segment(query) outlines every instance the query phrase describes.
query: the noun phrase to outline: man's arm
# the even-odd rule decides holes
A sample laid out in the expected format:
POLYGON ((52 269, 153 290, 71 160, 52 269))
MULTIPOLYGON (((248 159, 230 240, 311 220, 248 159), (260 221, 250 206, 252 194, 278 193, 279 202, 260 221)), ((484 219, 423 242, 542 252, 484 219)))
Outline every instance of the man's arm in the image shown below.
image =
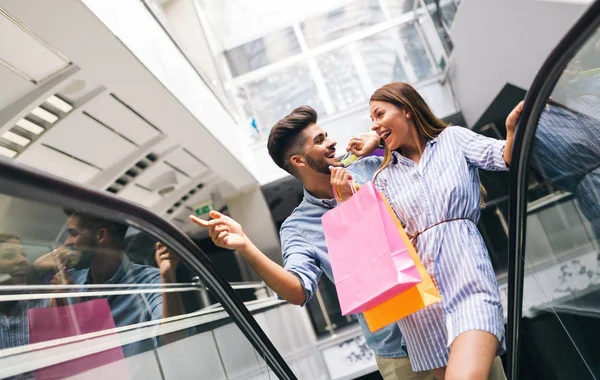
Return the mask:
POLYGON ((209 221, 205 221, 194 216, 190 216, 190 219, 202 227, 208 228, 211 239, 218 246, 226 249, 235 250, 244 258, 270 288, 289 303, 297 305, 302 305, 306 300, 305 290, 299 278, 274 262, 258 249, 244 233, 241 226, 234 220, 213 210, 210 215, 213 219, 209 221))

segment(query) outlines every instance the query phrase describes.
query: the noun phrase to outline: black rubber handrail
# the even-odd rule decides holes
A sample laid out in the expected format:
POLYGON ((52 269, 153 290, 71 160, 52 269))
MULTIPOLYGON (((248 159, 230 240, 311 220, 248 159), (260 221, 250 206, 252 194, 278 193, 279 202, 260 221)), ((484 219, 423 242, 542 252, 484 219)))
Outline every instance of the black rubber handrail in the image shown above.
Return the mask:
POLYGON ((522 306, 525 263, 527 188, 527 178, 529 170, 529 153, 540 115, 547 102, 550 95, 567 64, 587 40, 596 30, 600 24, 600 0, 595 0, 555 48, 543 64, 526 95, 524 107, 518 124, 514 141, 511 162, 509 209, 509 246, 508 251, 509 257, 508 294, 507 367, 508 371, 507 375, 509 380, 517 380, 519 371, 520 342, 519 338, 522 314, 522 306))
POLYGON ((295 380, 295 376, 287 364, 231 287, 215 268, 206 254, 175 226, 149 210, 106 193, 93 190, 56 178, 38 170, 21 165, 6 159, 0 158, 0 193, 11 196, 82 211, 110 220, 124 222, 152 235, 169 247, 203 282, 218 298, 224 308, 261 356, 265 359, 271 369, 280 379, 295 380))

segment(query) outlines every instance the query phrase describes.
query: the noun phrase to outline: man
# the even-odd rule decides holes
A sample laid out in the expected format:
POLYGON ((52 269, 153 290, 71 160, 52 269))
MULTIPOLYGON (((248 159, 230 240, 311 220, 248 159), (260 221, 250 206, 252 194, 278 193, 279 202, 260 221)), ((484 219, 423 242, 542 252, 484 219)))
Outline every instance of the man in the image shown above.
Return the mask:
MULTIPOLYGON (((213 220, 207 222, 193 216, 189 217, 199 225, 209 228, 211 239, 220 247, 235 250, 245 258, 267 285, 288 302, 297 305, 305 305, 316 292, 319 279, 323 272, 333 281, 332 271, 321 222, 321 216, 336 205, 330 180, 332 167, 342 167, 335 154, 335 144, 318 125, 316 111, 309 106, 301 106, 276 124, 271 131, 268 140, 268 151, 275 163, 302 182, 304 186, 304 199, 283 224, 280 233, 285 269, 272 261, 255 246, 244 233, 240 225, 232 219, 217 212, 210 213, 213 220)), ((374 333, 370 333, 363 316, 357 315, 367 343, 375 353, 379 369, 386 380, 433 379, 430 373, 414 373, 402 344, 402 337, 396 323, 374 333)), ((380 158, 372 157, 358 161, 348 168, 356 182, 363 183, 370 180, 381 162, 380 158)), ((355 155, 361 156, 375 148, 380 139, 371 133, 364 144, 353 145, 355 155)), ((349 175, 335 168, 336 175, 349 175)))
MULTIPOLYGON (((155 258, 159 269, 150 266, 135 264, 122 251, 123 242, 128 226, 81 213, 68 212, 67 230, 68 235, 62 247, 37 259, 34 264, 38 272, 47 273, 57 272, 52 280, 52 284, 76 284, 85 285, 107 284, 148 285, 175 283, 175 272, 179 258, 171 254, 161 243, 156 244, 155 258)), ((107 298, 116 327, 126 326, 184 314, 183 303, 178 293, 169 293, 151 292, 147 293, 141 294, 125 294, 109 295, 107 298)), ((155 343, 149 339, 123 346, 124 355, 128 357, 152 349, 155 343)), ((162 336, 163 342, 168 343, 185 336, 185 332, 176 332, 162 336)), ((67 300, 63 298, 59 304, 65 304, 67 300)), ((84 285, 79 291, 88 290, 84 285)))

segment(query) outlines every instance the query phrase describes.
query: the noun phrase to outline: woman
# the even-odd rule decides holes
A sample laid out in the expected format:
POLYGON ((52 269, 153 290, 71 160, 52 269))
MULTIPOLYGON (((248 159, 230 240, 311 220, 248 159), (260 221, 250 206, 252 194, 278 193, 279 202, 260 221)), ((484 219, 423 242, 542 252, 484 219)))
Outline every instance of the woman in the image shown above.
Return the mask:
POLYGON ((11 234, 0 233, 0 284, 5 285, 27 285, 30 273, 31 265, 29 261, 25 256, 23 252, 23 246, 20 239, 16 236, 11 234))
MULTIPOLYGON (((499 374, 490 378, 505 378, 498 357, 504 346, 504 322, 501 301, 488 251, 476 226, 479 218, 481 188, 477 169, 492 170, 508 170, 516 122, 522 109, 522 102, 511 113, 507 119, 507 141, 500 141, 479 135, 465 128, 448 126, 434 115, 418 92, 406 83, 397 82, 382 86, 370 98, 370 111, 373 122, 372 129, 384 140, 386 150, 383 162, 374 180, 374 184, 387 198, 396 214, 405 227, 423 262, 442 296, 442 302, 434 304, 399 321, 399 325, 406 340, 413 369, 417 371, 432 370, 437 379, 487 379, 498 370, 499 374)), ((350 191, 348 183, 349 175, 341 169, 332 168, 332 183, 346 194, 350 191)))
MULTIPOLYGON (((47 306, 47 300, 16 300, 0 302, 0 343, 0 351, 29 344, 29 330, 28 325, 27 312, 30 308, 47 306)), ((30 284, 31 264, 25 255, 23 249, 23 245, 19 237, 11 234, 0 233, 0 285, 24 286, 30 284)), ((14 376, 8 377, 7 380, 17 380, 34 379, 33 373, 28 372, 14 376)), ((10 292, 5 289, 5 294, 19 294, 26 293, 26 290, 20 289, 10 292)))

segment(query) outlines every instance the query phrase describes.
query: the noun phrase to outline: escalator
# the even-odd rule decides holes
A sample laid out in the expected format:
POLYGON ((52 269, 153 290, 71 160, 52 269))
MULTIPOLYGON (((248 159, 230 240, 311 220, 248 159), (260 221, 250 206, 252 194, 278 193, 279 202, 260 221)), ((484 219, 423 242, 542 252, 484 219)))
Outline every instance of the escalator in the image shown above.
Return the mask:
MULTIPOLYGON (((228 284, 208 256, 176 227, 144 208, 103 193, 91 191, 3 159, 0 163, 0 323, 7 334, 0 339, 0 378, 17 379, 67 378, 137 378, 276 379, 329 379, 327 372, 309 356, 283 354, 280 344, 266 330, 275 322, 265 314, 275 310, 283 316, 285 304, 260 284, 228 284), (241 291, 260 294, 255 301, 242 302, 241 291), (72 258, 64 268, 57 266, 57 256, 72 258), (85 314, 95 316, 94 324, 85 324, 85 314)), ((598 267, 600 230, 600 1, 595 2, 552 53, 528 92, 515 141, 508 208, 508 349, 506 364, 509 379, 600 379, 600 352, 594 347, 600 336, 600 271, 598 267)), ((305 323, 288 313, 280 331, 305 323)), ((300 336, 281 338, 307 345, 300 336)))
MULTIPOLYGON (((234 289, 261 288, 262 284, 228 284, 205 254, 177 228, 145 209, 107 194, 89 190, 0 159, 0 320, 2 335, 0 342, 0 378, 15 379, 85 378, 144 379, 148 378, 195 379, 295 379, 296 375, 257 322, 257 314, 270 325, 268 311, 285 303, 267 291, 259 300, 243 303, 234 289)), ((305 377, 322 378, 310 372, 311 363, 306 363, 305 377)))

